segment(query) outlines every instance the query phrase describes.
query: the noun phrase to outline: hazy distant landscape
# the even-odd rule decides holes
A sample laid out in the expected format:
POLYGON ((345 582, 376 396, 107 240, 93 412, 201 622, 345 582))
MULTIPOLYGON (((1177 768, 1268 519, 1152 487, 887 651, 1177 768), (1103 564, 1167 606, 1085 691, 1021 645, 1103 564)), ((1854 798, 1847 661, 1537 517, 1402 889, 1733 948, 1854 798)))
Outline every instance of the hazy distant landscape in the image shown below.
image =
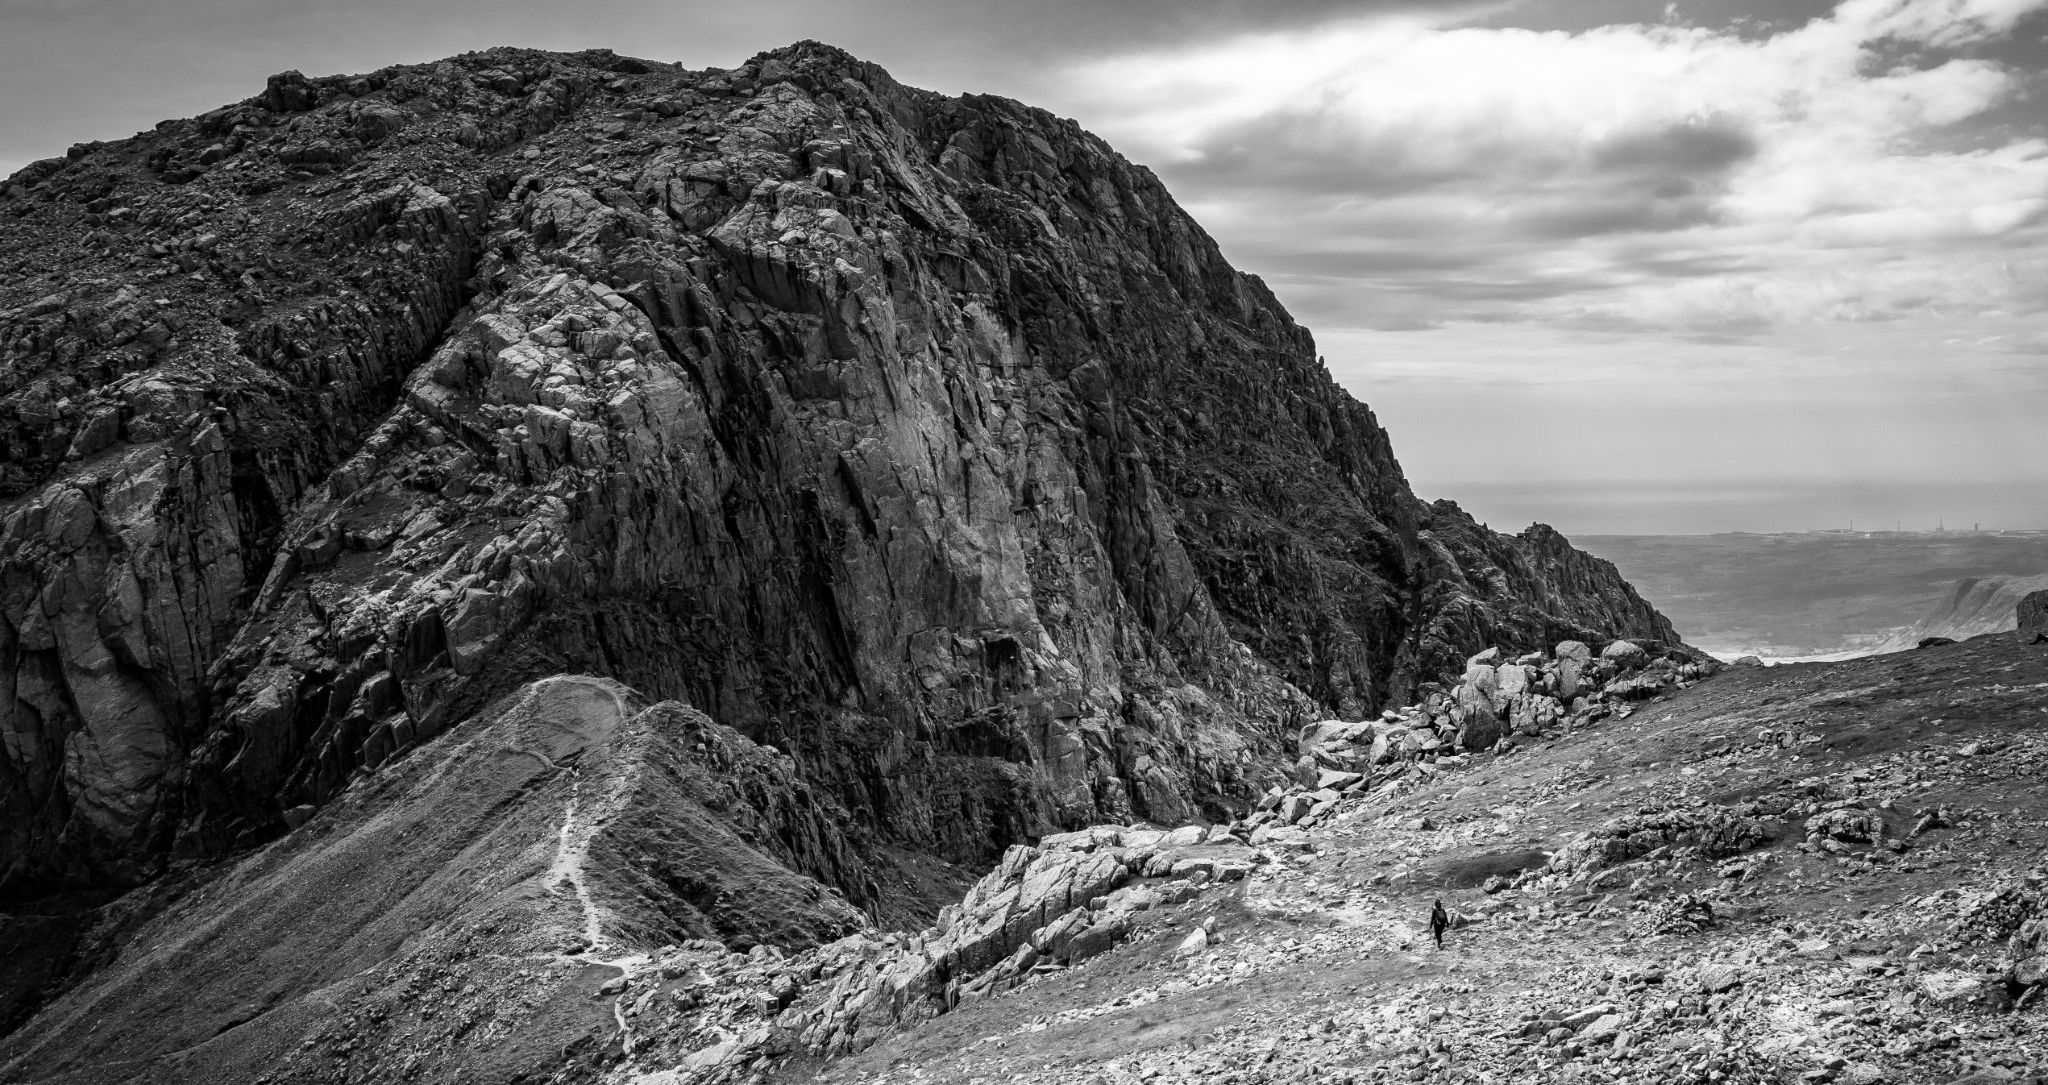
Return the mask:
POLYGON ((2013 626, 2012 603, 2027 590, 2048 586, 2048 532, 1978 534, 1963 532, 1817 532, 1776 534, 1608 535, 1576 537, 1578 545, 1615 563, 1627 579, 1672 620, 1688 642, 1721 656, 1753 653, 1770 659, 1909 648, 1923 635, 1962 637, 2013 626))

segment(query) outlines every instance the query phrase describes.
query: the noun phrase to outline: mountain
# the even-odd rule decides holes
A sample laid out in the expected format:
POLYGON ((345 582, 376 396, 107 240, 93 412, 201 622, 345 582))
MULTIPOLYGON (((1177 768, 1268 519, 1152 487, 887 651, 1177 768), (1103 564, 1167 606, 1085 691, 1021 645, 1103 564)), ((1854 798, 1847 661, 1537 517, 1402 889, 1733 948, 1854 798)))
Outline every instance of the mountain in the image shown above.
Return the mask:
MULTIPOLYGON (((664 937, 795 945, 845 923, 926 919, 1013 844, 1103 821, 1227 821, 1294 769, 1301 726, 1423 700, 1473 652, 1624 639, 1695 664, 1670 624, 1614 571, 1542 525, 1509 537, 1413 495, 1373 414, 1334 384, 1302 330, 1257 279, 1236 272, 1154 178, 1069 121, 1003 99, 919 92, 837 49, 804 42, 727 70, 696 71, 614 55, 502 49, 348 78, 277 75, 258 97, 30 166, 0 186, 0 890, 36 946, 4 979, 15 1020, 112 959, 138 924, 171 940, 261 919, 210 953, 290 936, 290 914, 349 946, 206 1020, 239 1031, 293 992, 373 968, 409 939, 545 928, 522 894, 567 892, 568 880, 491 882, 493 864, 417 867, 382 890, 344 873, 280 883, 263 864, 352 872, 421 845, 444 861, 560 849, 598 781, 668 781, 658 800, 612 809, 605 824, 640 841, 605 870, 637 904, 601 904, 664 937), (562 683, 613 691, 621 700, 565 748, 501 738, 507 705, 562 683), (685 869, 653 873, 639 860, 670 815, 731 838, 685 869), (416 892, 426 909, 399 923, 377 909, 416 892)), ((120 981, 127 1013, 170 1004, 181 951, 171 945, 156 973, 120 981)), ((166 1075, 205 1037, 167 1034, 123 1057, 166 1075)))
POLYGON ((1153 178, 1071 123, 1002 99, 917 92, 835 49, 804 43, 727 71, 692 72, 612 55, 501 50, 353 78, 275 77, 260 97, 26 168, 5 186, 5 641, 5 885, 11 890, 138 879, 167 857, 205 858, 272 837, 348 784, 523 682, 565 671, 611 676, 652 697, 680 699, 792 756, 806 775, 897 841, 963 860, 1056 826, 1124 813, 1176 822, 1255 792, 1253 770, 1306 718, 1373 713, 1483 645, 1676 635, 1617 575, 1543 528, 1509 539, 1412 496, 1372 413, 1332 384, 1309 339, 1257 280, 1237 273, 1153 178))

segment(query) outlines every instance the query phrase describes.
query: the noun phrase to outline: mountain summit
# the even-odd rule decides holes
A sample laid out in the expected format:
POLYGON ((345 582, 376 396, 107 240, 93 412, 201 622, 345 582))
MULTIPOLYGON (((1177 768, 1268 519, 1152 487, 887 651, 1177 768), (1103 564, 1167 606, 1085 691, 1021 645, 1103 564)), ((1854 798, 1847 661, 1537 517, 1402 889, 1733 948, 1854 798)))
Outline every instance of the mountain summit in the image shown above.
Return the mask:
POLYGON ((275 76, 256 98, 27 167, 0 187, 0 892, 107 894, 319 828, 330 805, 406 787, 457 807, 526 794, 487 772, 467 792, 435 774, 557 675, 582 675, 623 699, 555 746, 505 738, 520 781, 634 732, 671 767, 729 745, 758 788, 722 798, 670 780, 771 864, 844 895, 758 931, 734 916, 718 870, 673 871, 643 888, 652 917, 707 937, 826 937, 850 919, 927 915, 1010 844, 1101 821, 1227 821, 1292 768, 1302 725, 1418 701, 1477 650, 1627 638, 1680 652, 1673 629, 1614 572, 1543 526, 1509 537, 1413 495, 1373 414, 1334 384, 1302 330, 1256 278, 1237 272, 1151 175, 1069 121, 999 98, 916 91, 838 50, 806 41, 726 70, 696 71, 614 55, 501 49, 356 77, 275 76), (684 716, 709 739, 671 749, 684 716))
POLYGON ((4 184, 0 414, 5 510, 0 872, 9 891, 134 882, 173 857, 206 858, 277 836, 363 773, 403 756, 518 684, 555 673, 599 674, 693 706, 784 753, 881 836, 926 854, 980 862, 1014 839, 1114 816, 1180 822, 1252 797, 1303 721, 1373 714, 1485 646, 1676 635, 1611 569, 1542 527, 1508 538, 1413 496, 1372 413, 1332 383, 1311 342, 1257 279, 1236 272, 1154 178, 1072 123, 1003 99, 915 91, 837 49, 805 42, 727 70, 693 71, 607 54, 498 50, 358 77, 275 76, 257 98, 28 167, 4 184))

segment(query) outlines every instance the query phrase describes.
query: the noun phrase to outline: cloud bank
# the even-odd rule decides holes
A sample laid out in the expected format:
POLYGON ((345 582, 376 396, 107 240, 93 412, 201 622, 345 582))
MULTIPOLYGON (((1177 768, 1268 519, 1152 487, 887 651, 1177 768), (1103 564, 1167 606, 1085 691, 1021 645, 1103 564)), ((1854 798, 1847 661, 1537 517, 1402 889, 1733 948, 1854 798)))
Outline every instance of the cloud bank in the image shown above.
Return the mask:
POLYGON ((1497 321, 1739 337, 1789 323, 2039 313, 2048 305, 2048 132, 2025 109, 2042 75, 1983 54, 1983 47, 2035 25, 2048 0, 1847 0, 1826 16, 1761 38, 1734 26, 1617 25, 1572 32, 1464 25, 1454 14, 1383 14, 1103 58, 1074 67, 1069 99, 1086 105, 1086 120, 1137 159, 1154 163, 1201 219, 1249 263, 1267 269, 1312 322, 1388 329, 1497 321))

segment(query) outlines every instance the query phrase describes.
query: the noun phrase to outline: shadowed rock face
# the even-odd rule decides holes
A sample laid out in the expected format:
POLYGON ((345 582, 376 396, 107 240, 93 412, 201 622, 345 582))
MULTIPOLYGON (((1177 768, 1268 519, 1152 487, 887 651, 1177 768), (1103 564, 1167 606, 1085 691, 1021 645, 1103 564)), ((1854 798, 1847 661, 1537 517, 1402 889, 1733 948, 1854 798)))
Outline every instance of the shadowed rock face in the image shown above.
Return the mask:
POLYGON ((1289 762, 1300 723, 1373 713, 1483 647, 1677 635, 1612 569, 1541 526, 1508 538, 1413 496, 1372 413, 1335 386, 1301 330, 1257 279, 1237 273, 1152 176, 1071 123, 1003 99, 918 92, 832 48, 804 42, 725 71, 692 72, 610 55, 499 50, 357 78, 277 77, 259 98, 23 170, 0 191, 0 887, 11 893, 139 881, 175 858, 206 859, 263 841, 521 682, 568 671, 612 676, 657 699, 682 700, 789 756, 793 769, 893 845, 969 862, 1056 827, 1145 818, 1174 823, 1245 804, 1289 762))

